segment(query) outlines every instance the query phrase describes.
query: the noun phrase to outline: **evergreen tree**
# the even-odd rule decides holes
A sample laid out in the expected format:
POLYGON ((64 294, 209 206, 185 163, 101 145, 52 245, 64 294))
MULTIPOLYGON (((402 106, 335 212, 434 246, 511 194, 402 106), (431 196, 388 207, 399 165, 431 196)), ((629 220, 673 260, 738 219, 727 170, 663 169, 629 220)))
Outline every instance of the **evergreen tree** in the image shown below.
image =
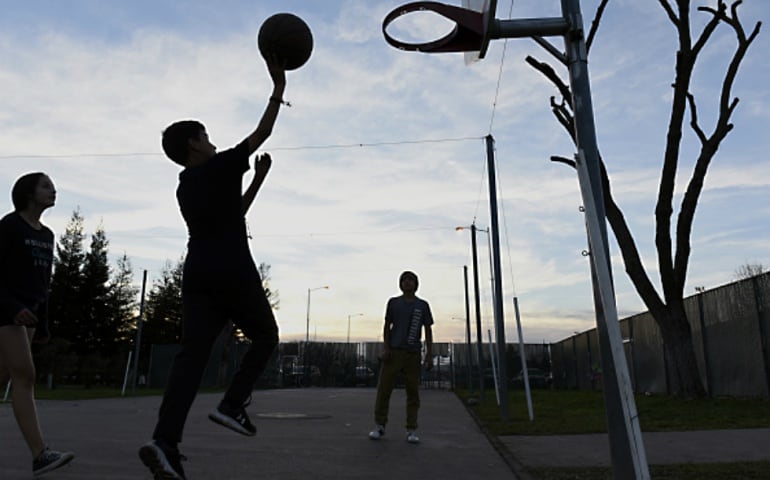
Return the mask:
POLYGON ((139 289, 133 285, 133 270, 128 256, 125 252, 117 261, 117 267, 114 272, 110 285, 107 302, 110 310, 110 314, 112 333, 112 346, 107 348, 114 352, 119 350, 118 345, 134 342, 134 334, 135 324, 138 312, 137 297, 139 289))
POLYGON ((78 337, 81 314, 78 303, 79 293, 83 280, 82 270, 85 257, 83 246, 83 218, 78 207, 74 212, 56 246, 49 304, 49 313, 52 337, 62 338, 73 344, 79 343, 78 337))
POLYGON ((90 250, 85 255, 82 272, 83 282, 78 296, 81 309, 78 339, 80 341, 73 346, 79 354, 107 353, 114 353, 106 346, 114 344, 115 330, 111 316, 109 301, 109 290, 110 270, 108 262, 108 241, 102 224, 100 224, 91 238, 90 250))
POLYGON ((278 310, 280 302, 278 292, 278 290, 271 290, 270 285, 271 277, 270 275, 271 265, 261 261, 258 266, 258 271, 262 281, 262 285, 265 291, 269 303, 274 310, 278 310))
POLYGON ((182 319, 182 305, 181 288, 182 282, 183 260, 181 260, 174 266, 169 261, 161 272, 160 279, 153 282, 153 286, 148 295, 145 308, 145 322, 143 326, 142 345, 178 343, 181 339, 182 319))

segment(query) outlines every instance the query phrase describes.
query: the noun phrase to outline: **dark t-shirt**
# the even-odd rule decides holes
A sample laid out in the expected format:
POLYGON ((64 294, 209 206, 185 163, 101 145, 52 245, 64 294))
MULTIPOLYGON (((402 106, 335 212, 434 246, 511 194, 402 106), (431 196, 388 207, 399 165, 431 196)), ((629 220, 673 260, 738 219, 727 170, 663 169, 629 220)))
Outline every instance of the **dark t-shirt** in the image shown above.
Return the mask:
POLYGON ((204 164, 187 168, 180 173, 178 186, 176 194, 181 213, 187 225, 189 237, 183 277, 183 289, 191 289, 227 287, 233 283, 256 279, 256 268, 249 249, 244 216, 242 210, 242 177, 249 167, 247 145, 245 141, 235 147, 218 153, 204 164))
POLYGON ((422 326, 429 326, 433 324, 432 314, 428 302, 417 297, 410 300, 401 296, 390 298, 387 303, 385 317, 386 323, 392 323, 393 327, 390 331, 390 348, 411 351, 421 351, 422 326))
POLYGON ((0 325, 13 323, 13 317, 26 307, 38 316, 38 328, 44 328, 47 324, 47 305, 51 278, 54 243, 54 233, 44 225, 38 230, 33 228, 16 212, 12 212, 0 219, 0 325))

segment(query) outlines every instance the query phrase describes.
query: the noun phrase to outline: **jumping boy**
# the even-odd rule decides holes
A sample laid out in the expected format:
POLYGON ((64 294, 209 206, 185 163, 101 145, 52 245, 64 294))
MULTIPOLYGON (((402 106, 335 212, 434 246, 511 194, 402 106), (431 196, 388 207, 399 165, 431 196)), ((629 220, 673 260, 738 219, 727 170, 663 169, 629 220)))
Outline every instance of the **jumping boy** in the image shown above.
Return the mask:
POLYGON ((249 158, 272 133, 286 85, 285 69, 274 60, 267 60, 267 65, 273 84, 272 93, 257 128, 235 147, 218 153, 202 124, 193 120, 179 121, 167 127, 162 136, 163 150, 170 159, 183 167, 176 194, 180 210, 188 229, 189 239, 183 273, 183 331, 180 351, 175 357, 151 441, 140 448, 139 457, 157 479, 185 479, 178 448, 187 416, 197 393, 213 344, 227 321, 231 320, 252 342, 221 402, 208 416, 211 420, 246 436, 254 436, 256 431, 245 410, 255 383, 263 371, 278 342, 278 328, 249 248, 244 217, 271 167, 272 160, 267 153, 255 159, 253 180, 242 195, 242 176, 249 168, 249 158))

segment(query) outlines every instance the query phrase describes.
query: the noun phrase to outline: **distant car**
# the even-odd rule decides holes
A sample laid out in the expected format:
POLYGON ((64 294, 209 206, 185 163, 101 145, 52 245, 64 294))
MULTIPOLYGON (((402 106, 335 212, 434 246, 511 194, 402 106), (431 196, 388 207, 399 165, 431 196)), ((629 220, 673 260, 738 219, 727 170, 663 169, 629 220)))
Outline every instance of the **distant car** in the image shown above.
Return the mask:
MULTIPOLYGON (((551 384, 551 376, 543 370, 538 368, 528 368, 527 372, 530 388, 550 388, 551 384)), ((524 388, 524 373, 522 369, 512 380, 513 387, 524 388)))
POLYGON ((360 366, 356 368, 356 385, 364 385, 369 386, 374 385, 375 378, 374 370, 366 366, 360 366))
MULTIPOLYGON (((295 364, 284 373, 286 384, 293 384, 296 386, 310 385, 305 379, 305 366, 303 365, 295 364)), ((310 378, 311 382, 316 381, 320 379, 321 373, 319 368, 314 365, 308 366, 310 373, 310 378)))

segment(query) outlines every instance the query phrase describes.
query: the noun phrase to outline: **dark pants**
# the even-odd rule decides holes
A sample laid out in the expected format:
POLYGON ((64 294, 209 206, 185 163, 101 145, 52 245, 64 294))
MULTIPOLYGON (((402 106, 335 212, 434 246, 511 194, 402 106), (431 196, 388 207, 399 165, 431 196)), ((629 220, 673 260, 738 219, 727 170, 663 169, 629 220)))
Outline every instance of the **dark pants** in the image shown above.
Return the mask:
POLYGON ((396 382, 397 375, 402 372, 405 376, 405 388, 407 397, 406 408, 406 429, 411 431, 417 429, 418 412, 420 407, 419 384, 421 369, 421 352, 411 352, 400 350, 392 350, 390 359, 381 362, 381 368, 377 388, 375 407, 375 422, 379 425, 387 425, 388 419, 390 398, 396 382))
POLYGON ((252 342, 222 400, 233 407, 242 406, 248 399, 258 378, 262 373, 278 342, 278 328, 268 300, 260 281, 247 287, 239 285, 229 289, 218 285, 217 289, 187 290, 183 291, 183 327, 181 350, 174 359, 159 414, 159 419, 152 437, 174 445, 181 441, 184 424, 197 392, 214 343, 227 321, 231 320, 252 342))

